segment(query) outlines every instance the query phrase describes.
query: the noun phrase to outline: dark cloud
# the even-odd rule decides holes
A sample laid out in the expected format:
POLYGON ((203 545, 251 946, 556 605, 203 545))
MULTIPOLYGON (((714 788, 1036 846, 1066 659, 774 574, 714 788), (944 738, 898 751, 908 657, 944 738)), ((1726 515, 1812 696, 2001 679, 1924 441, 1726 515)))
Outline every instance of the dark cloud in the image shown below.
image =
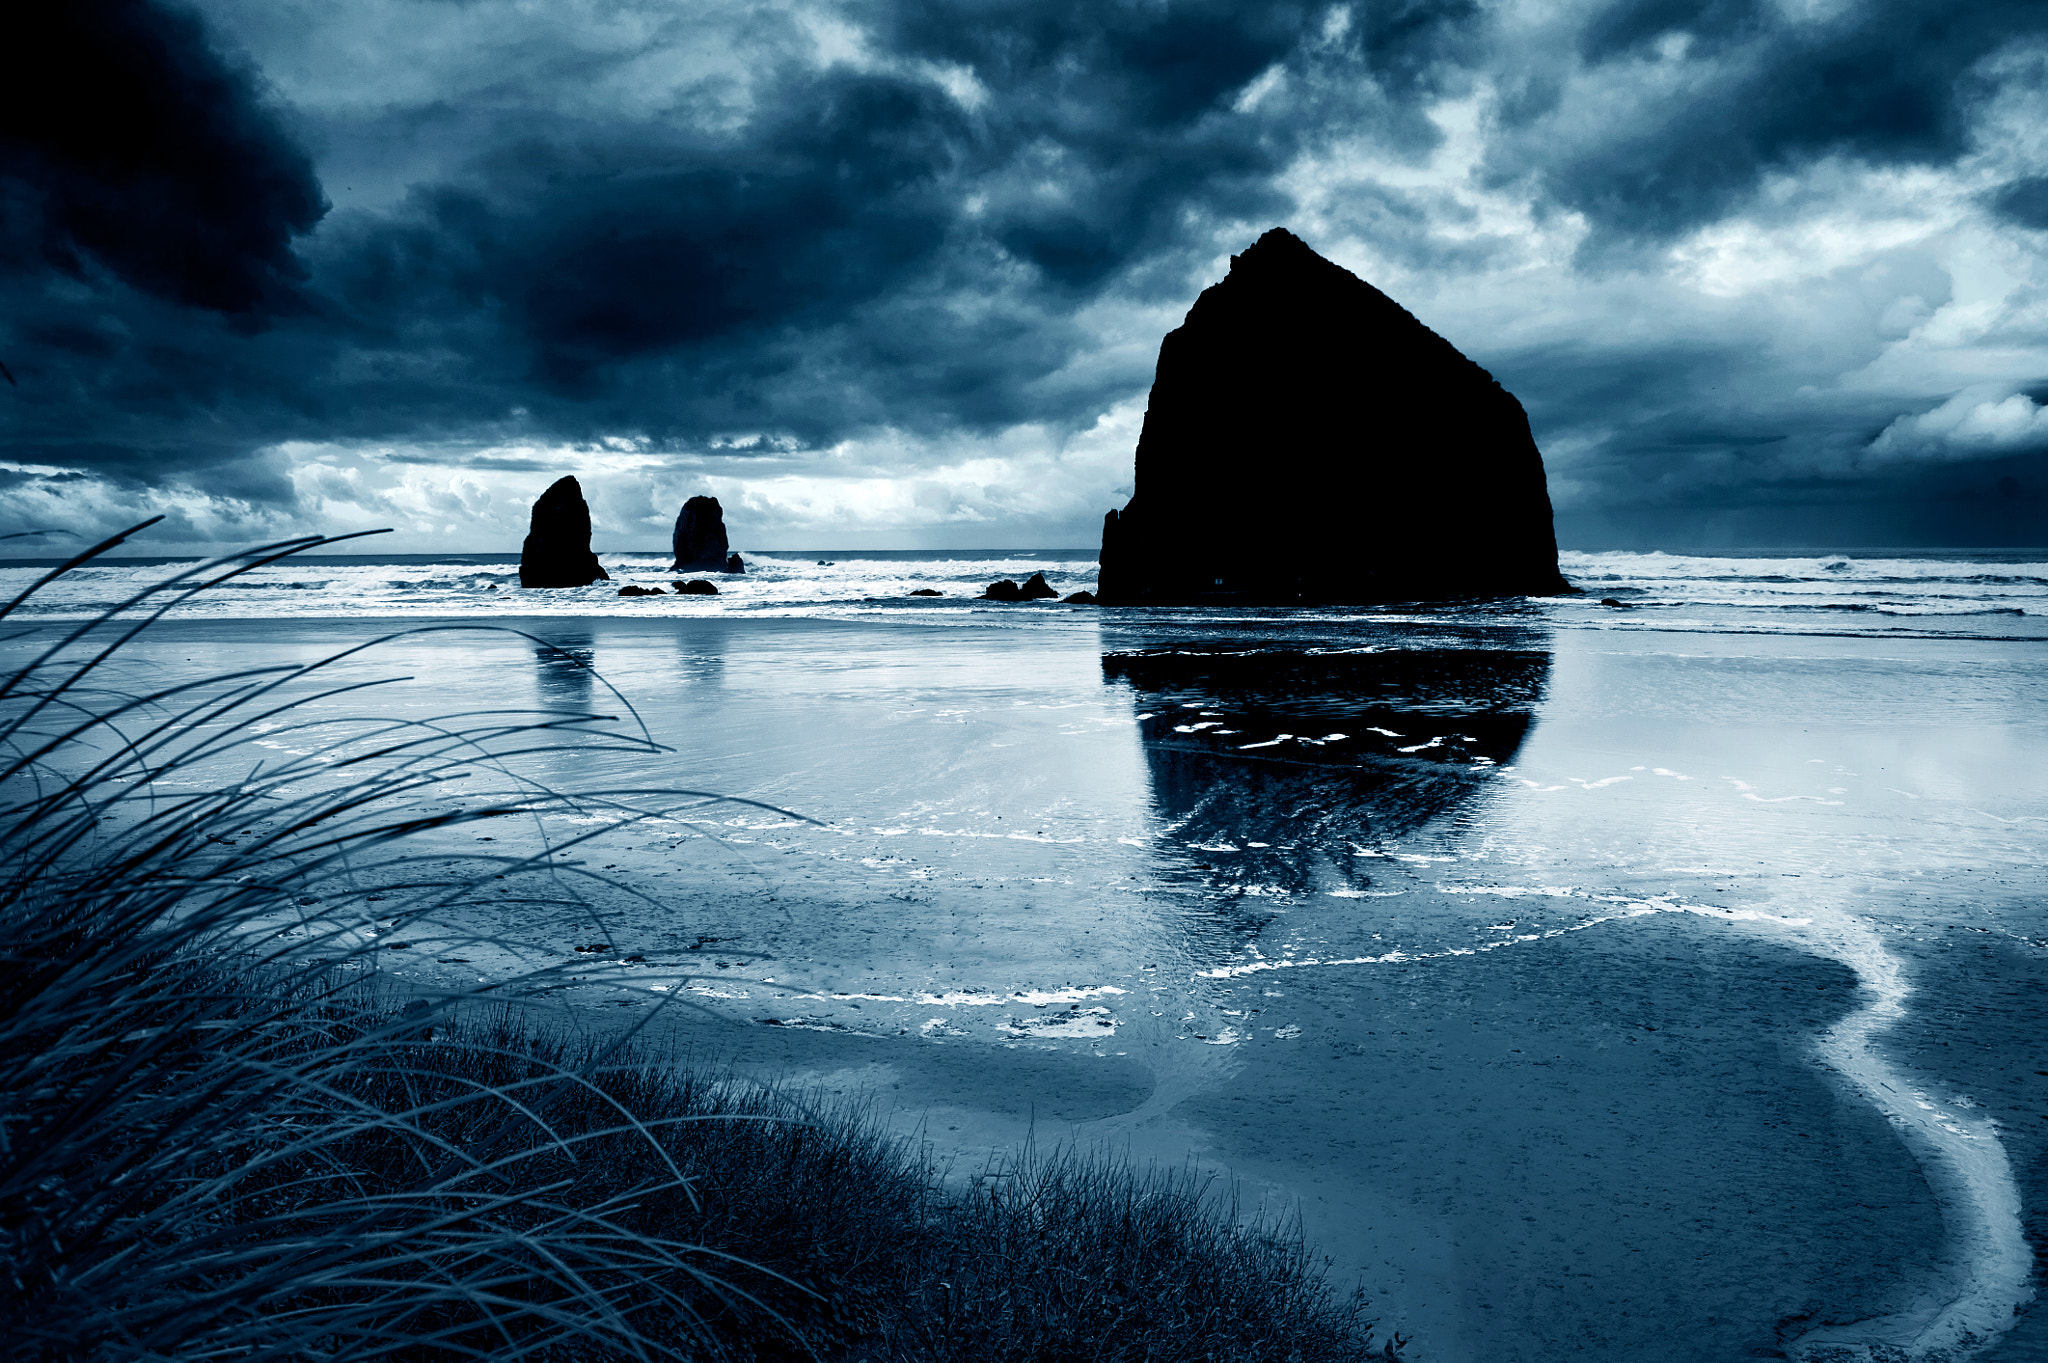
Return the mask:
MULTIPOLYGON (((532 450, 628 437, 641 452, 733 449, 749 459, 771 445, 790 472, 841 440, 887 427, 929 440, 1036 423, 1072 431, 1145 390, 1157 337, 1106 343, 1103 316, 1169 313, 1193 298, 1219 253, 1295 217, 1303 167, 1355 154, 1414 174, 1360 178, 1315 212, 1389 268, 1440 281, 1503 268, 1560 208, 1593 225, 1585 259, 1661 244, 1751 203, 1762 179, 1833 155, 1870 164, 1945 164, 1966 153, 1990 89, 1985 57, 2048 24, 2038 0, 1853 0, 1831 18, 1796 22, 1767 0, 1637 0, 1517 17, 1471 0, 1243 4, 1230 0, 850 0, 832 13, 858 35, 820 46, 791 12, 693 12, 624 0, 505 14, 529 25, 471 63, 436 29, 432 60, 320 108, 282 112, 195 16, 162 0, 90 0, 35 10, 0 59, 0 353, 21 382, 0 404, 12 459, 98 470, 123 489, 183 480, 252 505, 290 505, 293 490, 253 452, 283 441, 403 444, 385 460, 510 473, 546 471, 532 450), (1528 219, 1427 170, 1445 97, 1492 92, 1476 117, 1489 185, 1523 196, 1528 219), (662 80, 700 24, 720 23, 721 57, 662 80), (292 130, 303 127, 335 179, 332 215, 292 130)), ((1640 323, 1650 341, 1603 336, 1591 312, 1544 351, 1487 355, 1594 501, 1659 524, 1760 488, 1790 507, 1821 497, 1908 404, 1868 394, 1827 404, 1783 398, 1795 383, 1826 388, 1946 301, 1946 276, 1907 279, 1891 264, 1838 284, 1825 310, 1865 340, 1759 378, 1769 327, 1640 323)), ((381 6, 210 4, 273 30, 316 14, 341 28, 381 6)), ((2015 179, 1986 200, 2005 223, 2048 228, 2048 179, 2015 179)), ((424 24, 493 8, 478 3, 418 10, 424 24)), ((324 60, 319 42, 299 36, 290 69, 324 60)))
POLYGON ((441 455, 409 451, 394 451, 381 455, 382 462, 509 472, 549 473, 555 470, 554 463, 540 459, 452 454, 441 455))
POLYGON ((1747 200, 1764 175, 1837 154, 1876 164, 1947 164, 1969 147, 1972 113, 1989 91, 1974 68, 1987 56, 2030 35, 2048 34, 2048 9, 2034 0, 1862 0, 1823 20, 1799 19, 1758 0, 1622 0, 1601 10, 1578 32, 1577 53, 1590 68, 1585 80, 1614 92, 1597 119, 1561 119, 1569 95, 1549 50, 1514 75, 1505 113, 1523 135, 1503 145, 1494 170, 1505 178, 1535 175, 1556 203, 1585 214, 1596 229, 1593 249, 1631 240, 1663 241, 1722 216, 1747 200), (1665 40, 1677 42, 1665 72, 1642 70, 1665 40))
POLYGON ((1753 37, 1766 27, 1773 9, 1757 0, 1623 0, 1593 14, 1580 34, 1578 47, 1582 56, 1596 64, 1626 55, 1640 55, 1644 48, 1672 34, 1684 34, 1702 54, 1717 53, 1746 37, 1753 37))
POLYGON ((414 222, 396 230, 372 226, 337 265, 335 284, 359 316, 400 326, 420 320, 434 301, 461 318, 481 303, 503 320, 506 343, 522 349, 533 381, 559 396, 599 392, 598 371, 621 361, 743 339, 770 329, 837 321, 858 303, 899 290, 944 244, 957 206, 946 201, 945 182, 971 138, 965 120, 942 91, 926 83, 842 74, 810 81, 737 147, 696 138, 646 145, 630 137, 608 146, 524 143, 497 157, 472 188, 437 188, 421 196, 414 222))
POLYGON ((1085 0, 1012 0, 961 23, 957 7, 926 2, 904 6, 893 31, 906 51, 984 72, 997 88, 1013 156, 1002 179, 1029 182, 1042 173, 1041 149, 1054 148, 1069 192, 1048 201, 1029 191, 998 196, 988 230, 1005 248, 1063 286, 1086 288, 1141 257, 1184 244, 1191 201, 1218 217, 1265 224, 1286 217, 1292 205, 1269 184, 1271 175, 1322 135, 1377 129, 1406 150, 1433 144, 1438 134, 1421 114, 1427 98, 1475 43, 1481 17, 1474 0, 1389 0, 1336 9, 1301 5, 1247 6, 1220 0, 1157 7, 1090 4, 1085 0), (1227 116, 1235 99, 1269 67, 1284 71, 1297 86, 1257 117, 1227 116), (1324 32, 1332 13, 1347 19, 1334 37, 1324 32))
POLYGON ((1276 201, 1257 181, 1275 168, 1287 145, 1276 146, 1241 119, 1226 127, 1218 116, 1251 80, 1300 46, 1310 16, 1299 6, 1237 6, 1212 0, 1168 7, 1101 5, 1082 0, 997 0, 964 23, 958 6, 914 0, 883 16, 892 45, 907 54, 972 70, 993 95, 986 125, 995 155, 982 167, 991 201, 980 229, 1012 256, 1033 266, 1054 286, 1088 289, 1140 254, 1172 244, 1189 198, 1207 197, 1220 210, 1271 208, 1276 201))
MULTIPOLYGON (((1929 417, 1925 400, 1903 414, 1898 399, 1873 391, 1834 394, 1824 401, 1800 396, 1796 383, 1769 384, 1758 371, 1759 338, 1737 332, 1645 346, 1618 346, 1592 335, 1570 345, 1511 353, 1496 363, 1495 375, 1526 400, 1539 441, 1548 451, 1560 542, 1580 549, 1717 549, 1786 545, 1847 548, 1921 545, 2013 547, 2048 542, 2048 441, 2019 434, 1955 444, 1946 438, 1981 399, 1964 393, 1929 417)), ((1994 406, 2015 401, 1995 386, 1980 401, 1994 406)))
POLYGON ((422 191, 399 221, 352 224, 332 268, 336 291, 369 326, 466 328, 486 309, 498 325, 475 376, 482 405, 519 402, 579 435, 609 423, 682 440, 724 427, 767 426, 822 443, 866 422, 917 428, 1092 417, 1093 393, 1074 394, 1072 410, 1047 412, 1031 388, 1083 343, 1064 319, 1130 265, 1181 246, 1195 218, 1286 211, 1267 183, 1299 138, 1228 112, 1242 86, 1302 43, 1306 12, 1212 4, 1146 8, 1037 1, 976 9, 912 4, 867 13, 894 70, 806 69, 791 61, 766 78, 757 115, 739 136, 572 129, 572 139, 533 134, 452 183, 422 191), (950 92, 926 73, 971 72, 972 94, 950 92))
MULTIPOLYGON (((1414 101, 1478 17, 1472 0, 1404 0, 1369 7, 1336 34, 1323 7, 1197 1, 1167 6, 1012 0, 970 6, 906 0, 856 7, 875 57, 821 68, 788 33, 752 49, 750 113, 736 124, 692 105, 630 117, 560 116, 497 92, 455 120, 468 155, 385 210, 337 213, 307 245, 306 313, 254 344, 106 288, 87 304, 14 290, 12 345, 42 395, 20 432, 34 457, 57 458, 82 437, 137 445, 124 464, 164 468, 211 462, 277 439, 642 436, 684 446, 721 431, 767 430, 818 446, 865 427, 993 429, 1020 421, 1087 422, 1144 376, 1128 364, 1048 382, 1092 342, 1073 317, 1109 289, 1189 293, 1186 252, 1220 221, 1270 225, 1291 207, 1272 178, 1341 111, 1347 132, 1380 120, 1410 146, 1435 136, 1414 101), (1248 83, 1275 66, 1293 78, 1293 92, 1256 114, 1232 109, 1248 83)), ((149 176, 95 180, 196 205, 176 226, 213 254, 147 235, 83 242, 138 291, 222 308, 255 306, 297 271, 289 240, 319 213, 319 191, 243 76, 223 67, 190 17, 137 4, 91 8, 151 28, 154 100, 185 92, 191 144, 149 176)), ((19 144, 35 173, 91 159, 40 123, 19 144)), ((435 99, 388 110, 405 137, 430 135, 448 113, 435 99)), ((559 79, 596 82, 642 53, 585 60, 559 79)), ((115 41, 68 34, 77 63, 115 41)), ((352 111, 353 137, 375 143, 382 135, 352 111)), ((95 136, 119 145, 118 118, 95 136)))
POLYGON ((2015 180, 2003 186, 1994 196, 1992 202, 1994 211, 2007 220, 2024 227, 2036 230, 2048 230, 2048 176, 2033 176, 2015 180))
POLYGON ((0 47, 0 246, 15 269, 39 263, 76 275, 94 263, 142 290, 197 307, 242 313, 277 304, 304 272, 291 251, 292 238, 313 228, 326 206, 310 162, 263 104, 254 76, 220 56, 196 16, 151 0, 65 0, 9 7, 7 40, 0 47))
POLYGON ((1847 549, 1925 546, 2024 548, 2048 542, 2048 454, 1999 456, 1957 465, 1891 468, 1857 480, 1793 474, 1766 466, 1748 479, 1703 487, 1686 499, 1632 501, 1619 497, 1601 506, 1563 512, 1557 517, 1560 541, 1582 549, 1709 550, 1782 546, 1847 549))

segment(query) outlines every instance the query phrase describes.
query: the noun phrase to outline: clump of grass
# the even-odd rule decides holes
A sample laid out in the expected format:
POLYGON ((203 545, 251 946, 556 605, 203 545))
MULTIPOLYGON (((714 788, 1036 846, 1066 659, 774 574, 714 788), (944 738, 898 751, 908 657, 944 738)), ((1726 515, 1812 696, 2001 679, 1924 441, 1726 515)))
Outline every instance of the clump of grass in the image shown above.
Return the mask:
MULTIPOLYGON (((457 1079, 419 1055, 417 1019, 391 1020, 376 995, 368 896, 399 897, 414 915, 460 903, 484 878, 473 864, 415 848, 426 831, 560 803, 516 774, 526 752, 563 745, 653 751, 645 735, 611 734, 597 716, 476 712, 426 722, 334 719, 336 699, 363 684, 339 674, 359 649, 306 664, 257 667, 136 692, 113 684, 148 670, 120 667, 121 651, 175 603, 317 541, 304 539, 197 566, 149 586, 99 619, 9 639, 23 659, 0 679, 0 1138, 0 1334, 25 1358, 365 1357, 430 1349, 510 1358, 570 1342, 644 1353, 640 1319, 651 1311, 691 1321, 690 1292, 719 1289, 715 1249, 630 1236, 608 1220, 617 1194, 592 1197, 541 1165, 618 1137, 661 1151, 661 1133, 606 1101, 575 1070, 528 1055, 518 1084, 457 1079), (424 810, 454 770, 504 774, 505 798, 465 810, 424 810), (569 1138, 546 1130, 533 1092, 576 1093, 608 1119, 569 1138), (437 1129, 459 1118, 462 1140, 437 1129)), ((630 1195, 690 1195, 671 1160, 630 1195)), ((558 872, 551 855, 497 861, 490 878, 558 872)), ((120 542, 119 536, 44 578, 0 613, 10 615, 59 574, 120 542)))
POLYGON ((1319 1363, 1399 1356, 1393 1340, 1374 1353, 1361 1297, 1337 1298, 1295 1227, 1270 1222, 1245 1224, 1215 1187, 1190 1170, 1146 1173, 1119 1159, 1061 1149, 1043 1154, 1027 1150, 1017 1161, 978 1180, 938 1218, 919 1265, 921 1301, 883 1327, 892 1358, 966 1363, 970 1360, 1101 1360, 1105 1363, 1319 1363))
MULTIPOLYGON (((135 691, 121 651, 177 600, 321 541, 301 539, 197 566, 151 586, 98 620, 1 639, 23 659, 0 675, 0 1336, 21 1359, 695 1358, 745 1360, 1335 1359, 1361 1357, 1369 1342, 1356 1302, 1335 1302, 1296 1239, 1243 1232, 1192 1183, 1071 1157, 1032 1158, 961 1193, 851 1111, 818 1111, 800 1094, 678 1065, 632 1039, 576 1040, 558 1021, 480 996, 394 997, 375 970, 378 925, 430 922, 509 882, 569 913, 583 912, 562 844, 523 858, 437 852, 438 830, 568 806, 629 819, 646 813, 645 791, 558 795, 519 775, 534 750, 659 751, 647 735, 588 714, 480 711, 419 721, 335 718, 357 648, 309 664, 260 667, 135 691), (439 807, 456 772, 499 775, 499 797, 439 807)), ((42 579, 0 616, 68 569, 122 542, 117 536, 42 579)))
MULTIPOLYGON (((816 1108, 803 1095, 655 1057, 646 1050, 544 1039, 524 1016, 500 1011, 478 1024, 458 1023, 404 1066, 404 1100, 415 1105, 481 1083, 520 1095, 536 1122, 480 1132, 476 1110, 459 1102, 422 1120, 449 1143, 519 1161, 527 1179, 573 1181, 582 1197, 602 1202, 616 1229, 651 1244, 718 1246, 717 1277, 668 1284, 682 1311, 665 1312, 652 1283, 629 1297, 653 1308, 638 1324, 646 1344, 693 1357, 774 1361, 819 1358, 901 1363, 1333 1363, 1367 1356, 1370 1332, 1360 1299, 1337 1299, 1297 1233, 1279 1224, 1247 1224, 1194 1172, 1145 1173, 1113 1158, 1033 1150, 954 1189, 909 1146, 880 1134, 855 1108, 816 1108), (645 1144, 616 1120, 627 1111, 658 1139, 645 1144), (676 1177, 689 1195, 642 1195, 676 1177)), ((394 1161, 362 1153, 350 1168, 390 1169, 394 1161)))

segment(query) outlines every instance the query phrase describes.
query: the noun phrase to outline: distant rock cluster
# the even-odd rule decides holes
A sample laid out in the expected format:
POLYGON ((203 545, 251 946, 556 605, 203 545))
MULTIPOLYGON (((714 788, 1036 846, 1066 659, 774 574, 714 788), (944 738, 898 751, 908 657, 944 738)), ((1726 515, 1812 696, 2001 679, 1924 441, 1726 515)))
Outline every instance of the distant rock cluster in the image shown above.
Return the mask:
MULTIPOLYGON (((699 580, 679 581, 670 584, 674 593, 680 595, 719 595, 718 586, 707 580, 699 580)), ((629 584, 618 591, 620 597, 664 597, 667 593, 660 588, 629 584)))
MULTIPOLYGON (((583 587, 610 578, 591 550, 591 516, 577 479, 567 475, 548 487, 532 507, 530 529, 522 547, 519 578, 523 588, 583 587)), ((730 551, 721 508, 716 498, 698 495, 686 501, 678 517, 672 540, 676 561, 671 571, 708 571, 738 575, 746 571, 741 555, 730 551)), ((707 579, 672 583, 677 595, 717 595, 719 589, 707 579)), ((618 591, 620 597, 665 596, 661 588, 628 584, 618 591)))
MULTIPOLYGON (((1059 599, 1059 592, 1048 583, 1042 572, 1037 572, 1021 584, 1009 579, 999 580, 990 584, 979 599, 1003 602, 1024 602, 1049 599, 1059 599)), ((1080 590, 1063 599, 1066 604, 1094 604, 1096 599, 1093 593, 1080 590)))
POLYGON ((1105 517, 1097 595, 1109 605, 1370 603, 1570 592, 1560 573, 1544 470, 1522 406, 1492 376, 1378 290, 1277 227, 1233 259, 1226 279, 1202 292, 1181 326, 1164 338, 1136 455, 1135 489, 1127 506, 1105 517))
POLYGON ((1032 574, 1021 586, 1014 581, 1006 579, 991 583, 983 594, 982 599, 997 601, 1014 602, 1058 598, 1059 592, 1048 584, 1042 572, 1032 574))

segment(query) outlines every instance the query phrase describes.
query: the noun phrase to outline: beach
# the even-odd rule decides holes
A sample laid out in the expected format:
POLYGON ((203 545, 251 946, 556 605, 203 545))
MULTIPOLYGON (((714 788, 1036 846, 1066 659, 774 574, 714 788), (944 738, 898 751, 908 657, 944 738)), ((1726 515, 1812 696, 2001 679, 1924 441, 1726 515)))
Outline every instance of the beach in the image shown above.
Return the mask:
POLYGON ((580 912, 525 901, 377 928, 408 938, 384 969, 401 989, 499 985, 546 966, 548 994, 593 1028, 647 1025, 694 1054, 872 1102, 877 1116, 967 1177, 1026 1142, 1087 1144, 1215 1174, 1251 1212, 1292 1216, 1414 1360, 2048 1357, 2035 1299, 2048 1174, 2048 1020, 2038 1002, 2048 963, 2048 648, 2031 613, 1999 607, 1958 629, 1903 612, 1857 633, 1702 598, 1660 616, 1569 605, 1342 615, 968 606, 862 610, 859 582, 829 608, 740 615, 590 598, 580 611, 312 613, 165 619, 130 648, 152 682, 316 656, 406 628, 352 667, 413 679, 330 703, 410 719, 483 707, 591 710, 639 726, 668 752, 538 756, 527 770, 554 789, 614 792, 583 807, 425 837, 449 856, 522 855, 572 838, 580 912), (661 796, 685 788, 754 803, 661 796))
POLYGON ((2048 0, 1317 4, 83 0, 15 8, 0 95, 0 806, 0 1342, 23 1361, 726 1360, 788 1363, 2048 1363, 2048 0))

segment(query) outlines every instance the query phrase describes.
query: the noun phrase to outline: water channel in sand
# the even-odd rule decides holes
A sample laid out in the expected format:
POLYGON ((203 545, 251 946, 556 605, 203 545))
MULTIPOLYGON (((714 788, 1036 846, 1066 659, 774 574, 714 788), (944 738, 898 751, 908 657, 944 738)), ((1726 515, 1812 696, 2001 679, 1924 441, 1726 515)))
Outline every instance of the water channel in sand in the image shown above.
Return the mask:
MULTIPOLYGON (((620 887, 593 897, 618 961, 567 996, 615 1015, 679 997, 702 1011, 667 1012, 701 1049, 876 1098, 885 1117, 968 1168, 1028 1137, 1098 1142, 1234 1177, 1248 1202, 1292 1212, 1419 1360, 2044 1357, 2027 1219, 2047 1206, 2048 1031, 2038 1001, 2048 950, 2042 835, 2048 823, 2048 645, 2028 640, 1830 638, 1583 630, 1507 622, 1134 621, 1108 613, 1023 627, 832 620, 537 621, 536 635, 416 635, 374 663, 421 678, 378 703, 424 716, 460 697, 608 708, 585 664, 629 697, 672 758, 594 758, 537 772, 555 786, 692 785, 761 800, 820 820, 710 805, 622 828, 581 855, 620 887)), ((142 646, 160 674, 322 652, 377 631, 370 621, 176 624, 142 646)), ((495 955, 466 953, 461 981, 569 960, 586 926, 510 905, 448 931, 493 938, 495 955)), ((585 832, 615 816, 593 808, 502 839, 585 832)))

